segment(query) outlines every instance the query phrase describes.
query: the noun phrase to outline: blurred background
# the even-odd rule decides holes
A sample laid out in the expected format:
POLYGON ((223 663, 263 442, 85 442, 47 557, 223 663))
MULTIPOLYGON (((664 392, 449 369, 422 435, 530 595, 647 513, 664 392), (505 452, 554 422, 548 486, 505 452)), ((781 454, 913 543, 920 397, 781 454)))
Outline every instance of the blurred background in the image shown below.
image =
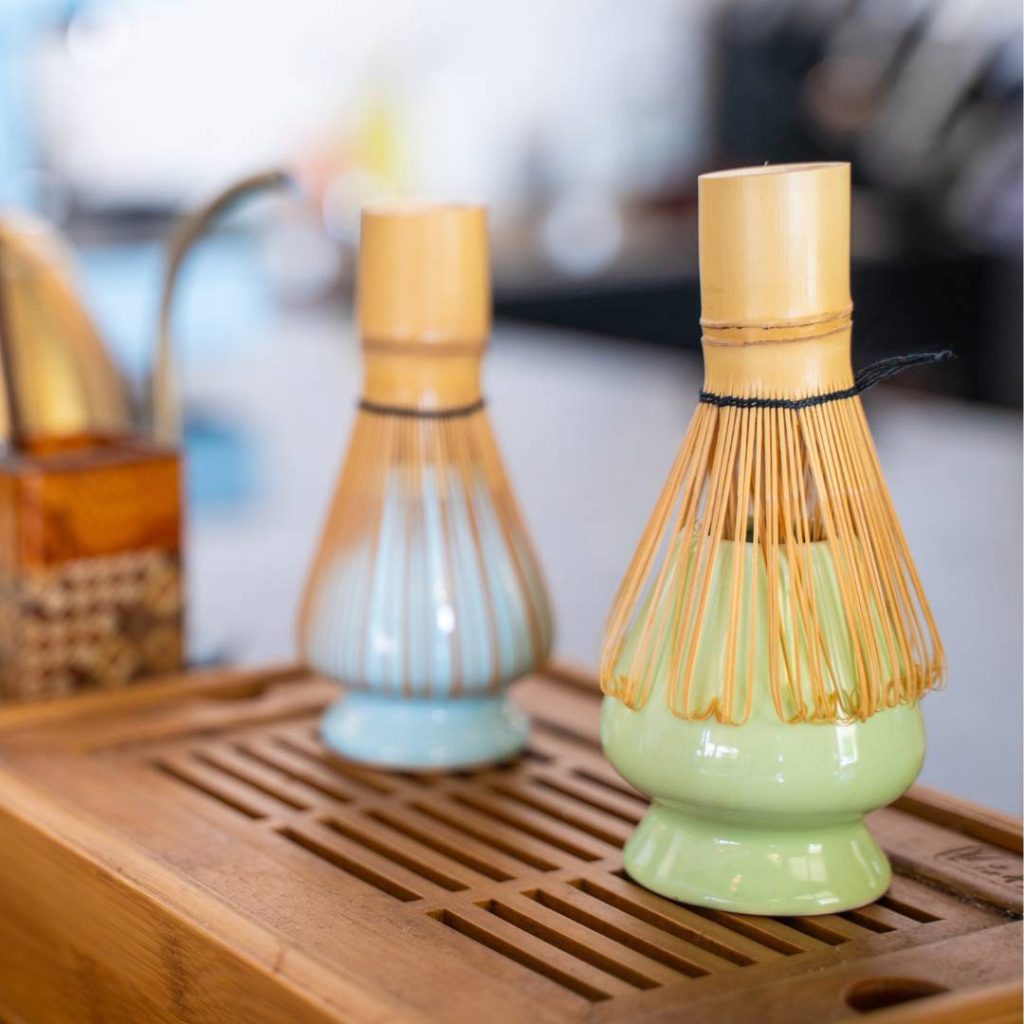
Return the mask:
POLYGON ((176 217, 240 175, 282 166, 300 182, 295 195, 257 200, 226 220, 187 263, 175 318, 189 461, 189 650, 194 663, 290 659, 297 601, 351 424, 361 381, 350 299, 360 204, 399 193, 486 201, 491 207, 497 324, 485 382, 492 413, 555 597, 561 657, 593 667, 603 619, 687 425, 700 385, 695 177, 704 170, 768 162, 851 160, 854 169, 855 364, 896 353, 950 347, 957 361, 910 372, 865 399, 879 452, 949 650, 950 689, 925 701, 931 748, 922 781, 1007 810, 1019 811, 1021 757, 1021 9, 1015 0, 520 0, 515 4, 460 0, 273 0, 5 0, 0 13, 0 207, 31 210, 72 241, 83 295, 134 394, 142 397, 152 365, 166 236, 176 217))

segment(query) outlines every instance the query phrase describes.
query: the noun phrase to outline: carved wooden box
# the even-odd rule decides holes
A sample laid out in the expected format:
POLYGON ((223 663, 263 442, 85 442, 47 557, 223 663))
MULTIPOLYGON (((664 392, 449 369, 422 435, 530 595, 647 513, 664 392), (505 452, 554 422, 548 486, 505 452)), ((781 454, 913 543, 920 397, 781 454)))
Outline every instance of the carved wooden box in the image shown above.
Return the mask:
POLYGON ((0 461, 0 701, 48 698, 86 689, 118 687, 142 677, 177 670, 182 664, 182 608, 180 462, 175 452, 133 440, 19 454, 0 461))

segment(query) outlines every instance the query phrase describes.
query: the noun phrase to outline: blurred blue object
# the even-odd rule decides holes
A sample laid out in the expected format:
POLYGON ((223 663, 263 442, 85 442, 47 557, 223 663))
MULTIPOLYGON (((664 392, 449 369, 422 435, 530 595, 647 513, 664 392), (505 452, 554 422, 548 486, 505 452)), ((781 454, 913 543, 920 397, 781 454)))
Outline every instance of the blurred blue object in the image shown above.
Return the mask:
POLYGON ((26 168, 31 166, 32 151, 29 112, 23 99, 24 87, 19 60, 29 39, 37 32, 41 22, 51 20, 58 11, 66 8, 66 3, 46 2, 39 0, 5 0, 0 16, 0 206, 26 206, 33 197, 25 195, 27 185, 26 168))
POLYGON ((256 493, 257 474, 253 447, 243 430, 230 421, 202 412, 195 412, 186 418, 185 427, 187 502, 188 508, 198 512, 232 510, 251 501, 256 493))
MULTIPOLYGON (((249 238, 243 233, 227 233, 213 237, 194 252, 183 269, 182 285, 175 316, 180 363, 187 379, 188 367, 205 362, 231 359, 257 343, 274 305, 249 238)), ((86 300, 109 347, 138 393, 149 371, 154 353, 158 302, 164 267, 163 245, 154 242, 91 246, 80 251, 80 263, 86 300)), ((188 505, 194 511, 233 508, 250 500, 254 492, 255 471, 252 449, 243 431, 214 408, 186 412, 185 444, 187 453, 188 505)))
MULTIPOLYGON (((222 359, 251 346, 270 316, 274 301, 250 240, 244 233, 226 233, 209 238, 190 256, 184 268, 175 313, 175 334, 180 362, 183 368, 206 359, 222 359)), ((155 348, 158 303, 164 270, 162 243, 147 242, 89 247, 81 251, 81 265, 87 302, 96 316, 100 330, 125 372, 137 383, 149 370, 155 348)))

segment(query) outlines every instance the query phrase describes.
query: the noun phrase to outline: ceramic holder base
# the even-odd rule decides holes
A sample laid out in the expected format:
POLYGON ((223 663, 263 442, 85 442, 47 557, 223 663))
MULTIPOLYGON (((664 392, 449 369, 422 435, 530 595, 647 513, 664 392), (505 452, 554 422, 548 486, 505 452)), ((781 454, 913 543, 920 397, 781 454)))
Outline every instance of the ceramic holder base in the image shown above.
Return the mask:
POLYGON ((408 699, 365 693, 350 693, 329 708, 321 721, 320 736, 325 745, 342 757, 370 765, 398 770, 423 771, 461 768, 505 760, 517 754, 525 745, 529 732, 529 720, 505 695, 452 699, 408 699))
POLYGON ((638 883, 660 894, 686 903, 740 913, 783 915, 817 914, 847 910, 872 902, 887 890, 891 876, 890 865, 859 815, 824 818, 817 814, 802 823, 790 817, 717 814, 655 800, 626 845, 624 857, 626 872, 638 883))

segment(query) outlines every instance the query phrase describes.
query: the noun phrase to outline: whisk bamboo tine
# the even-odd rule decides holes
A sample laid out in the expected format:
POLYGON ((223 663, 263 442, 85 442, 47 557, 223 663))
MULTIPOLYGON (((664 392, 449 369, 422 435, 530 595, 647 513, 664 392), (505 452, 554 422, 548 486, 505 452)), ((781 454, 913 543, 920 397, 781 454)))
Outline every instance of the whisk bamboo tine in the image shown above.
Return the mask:
MULTIPOLYGON (((774 712, 783 720, 825 722, 868 717, 881 709, 916 700, 941 681, 944 655, 937 630, 889 495, 858 395, 862 387, 893 372, 890 363, 855 380, 851 369, 848 276, 848 168, 844 165, 802 165, 790 170, 792 181, 756 182, 760 168, 744 175, 709 175, 709 194, 758 217, 774 232, 776 198, 802 234, 793 267, 821 261, 813 295, 799 275, 754 259, 745 264, 742 250, 717 250, 701 209, 705 382, 700 404, 611 610, 601 664, 602 687, 630 707, 641 707, 662 684, 668 705, 680 718, 741 722, 753 712, 756 686, 766 686, 774 712), (706 284, 705 257, 717 282, 733 271, 748 275, 734 291, 706 284), (792 212, 798 186, 818 205, 813 216, 792 212), (712 655, 704 632, 713 620, 717 647, 712 655), (829 238, 843 242, 843 252, 820 249, 829 238), (791 316, 809 302, 805 319, 791 316)), ((744 234, 727 230, 730 245, 741 245, 744 234)))

